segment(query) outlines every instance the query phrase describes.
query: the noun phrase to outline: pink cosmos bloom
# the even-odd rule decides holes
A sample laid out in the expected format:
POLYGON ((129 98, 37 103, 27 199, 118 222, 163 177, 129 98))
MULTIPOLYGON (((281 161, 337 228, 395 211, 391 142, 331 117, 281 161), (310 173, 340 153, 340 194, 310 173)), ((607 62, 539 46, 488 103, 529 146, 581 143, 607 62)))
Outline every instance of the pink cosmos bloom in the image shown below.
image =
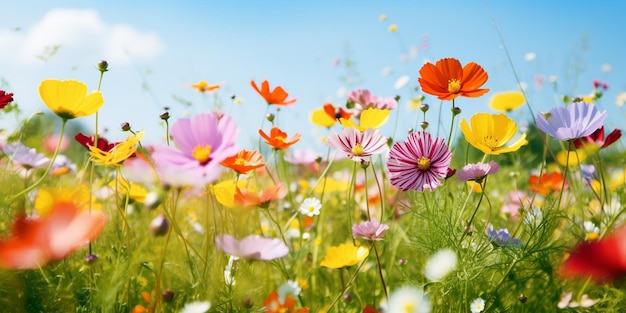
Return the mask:
POLYGON ((345 153, 348 157, 354 161, 361 162, 365 161, 365 158, 375 154, 378 154, 386 151, 387 147, 386 143, 387 139, 381 135, 377 129, 368 128, 362 133, 357 129, 353 127, 347 127, 349 128, 344 128, 340 135, 332 131, 329 135, 326 144, 331 147, 345 153))
POLYGON ((191 118, 181 118, 171 126, 171 135, 179 149, 166 146, 156 146, 152 155, 159 175, 179 171, 189 174, 184 176, 200 179, 193 181, 194 185, 203 185, 214 181, 220 176, 222 169, 219 163, 226 158, 238 152, 235 142, 236 137, 239 131, 236 127, 234 121, 230 116, 224 115, 218 117, 212 113, 203 113, 191 118))
POLYGON ((438 138, 433 139, 429 133, 421 131, 415 132, 409 134, 405 142, 396 142, 391 148, 387 165, 390 175, 391 184, 403 191, 410 190, 424 191, 426 188, 432 190, 441 185, 440 180, 446 177, 452 156, 451 152, 447 147, 443 138, 438 138))
POLYGON ((362 238, 367 240, 376 241, 381 240, 384 235, 389 228, 389 226, 385 224, 381 224, 377 221, 367 221, 359 224, 355 224, 352 226, 353 238, 362 238))
POLYGON ((216 246, 225 253, 245 259, 251 259, 263 261, 268 261, 283 257, 288 254, 289 250, 282 240, 276 238, 270 239, 261 237, 257 235, 251 235, 239 241, 227 234, 222 235, 216 235, 215 240, 216 246))
POLYGON ((488 175, 495 173, 499 171, 500 167, 496 162, 492 161, 488 163, 483 163, 469 164, 465 165, 461 171, 457 175, 460 181, 475 181, 479 183, 488 175))
POLYGON ((398 107, 398 104, 394 97, 381 98, 377 96, 372 95, 369 90, 365 89, 354 89, 348 96, 348 101, 352 102, 357 104, 357 111, 356 115, 359 116, 362 111, 369 108, 374 108, 392 110, 398 107))
POLYGON ((517 190, 512 191, 504 197, 503 204, 500 210, 504 215, 509 215, 511 220, 515 221, 521 209, 525 207, 525 206, 529 206, 529 202, 528 197, 524 192, 517 190))

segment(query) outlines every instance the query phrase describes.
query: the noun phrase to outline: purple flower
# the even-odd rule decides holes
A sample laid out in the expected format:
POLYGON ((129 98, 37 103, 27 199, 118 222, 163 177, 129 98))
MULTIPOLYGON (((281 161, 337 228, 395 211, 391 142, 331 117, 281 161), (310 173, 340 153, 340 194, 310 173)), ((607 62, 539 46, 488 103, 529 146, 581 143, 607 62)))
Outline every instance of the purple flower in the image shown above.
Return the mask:
POLYGON ((433 139, 429 133, 421 131, 415 132, 409 134, 405 142, 396 142, 392 147, 389 154, 389 159, 387 163, 387 167, 390 173, 390 181, 392 185, 404 191, 409 190, 423 191, 427 189, 433 190, 441 184, 440 180, 446 177, 451 160, 452 154, 445 144, 444 139, 440 138, 433 139))
POLYGON ((587 181, 591 181, 589 180, 595 179, 595 175, 596 171, 595 166, 591 164, 587 165, 588 164, 580 164, 580 168, 583 178, 587 181))
POLYGON ((3 151, 14 164, 19 166, 27 170, 38 168, 42 168, 48 165, 51 160, 43 155, 45 154, 37 153, 36 149, 27 147, 20 142, 14 142, 16 143, 11 143, 4 146, 3 151))
POLYGON ((347 157, 357 162, 361 162, 366 161, 366 158, 372 155, 381 153, 387 151, 387 139, 381 135, 377 129, 369 128, 362 132, 353 127, 346 127, 339 135, 333 131, 331 131, 326 142, 328 146, 339 150, 347 155, 347 157))
POLYGON ((228 157, 236 153, 235 139, 239 131, 236 127, 233 119, 226 115, 217 116, 212 113, 203 113, 191 118, 180 119, 172 125, 171 134, 179 149, 166 146, 156 146, 152 156, 155 162, 157 171, 160 175, 179 170, 186 173, 186 177, 195 178, 194 185, 203 185, 214 181, 221 175, 222 167, 218 164, 228 157))
POLYGON ((495 231, 492 225, 489 225, 487 232, 488 240, 497 245, 502 246, 512 246, 517 247, 520 243, 520 239, 511 237, 507 229, 502 229, 495 231))
POLYGON ((385 224, 381 224, 376 221, 366 221, 359 224, 355 224, 352 226, 353 238, 362 238, 367 240, 376 241, 381 240, 384 235, 389 228, 389 226, 385 224))
POLYGON ((233 237, 227 234, 215 236, 215 242, 217 247, 226 253, 235 256, 246 259, 251 259, 263 261, 268 261, 283 257, 288 254, 289 250, 282 240, 277 238, 271 239, 261 237, 257 235, 252 235, 238 241, 233 237))
POLYGON ((483 163, 469 164, 465 165, 461 171, 457 175, 460 181, 475 181, 481 183, 484 178, 488 175, 495 173, 499 171, 500 167, 495 161, 491 161, 488 163, 483 163))
POLYGON ((537 127, 547 134, 559 140, 569 140, 576 139, 590 135, 603 126, 603 122, 607 115, 607 111, 599 112, 593 103, 581 102, 576 102, 564 107, 558 107, 545 114, 538 114, 536 121, 537 127))

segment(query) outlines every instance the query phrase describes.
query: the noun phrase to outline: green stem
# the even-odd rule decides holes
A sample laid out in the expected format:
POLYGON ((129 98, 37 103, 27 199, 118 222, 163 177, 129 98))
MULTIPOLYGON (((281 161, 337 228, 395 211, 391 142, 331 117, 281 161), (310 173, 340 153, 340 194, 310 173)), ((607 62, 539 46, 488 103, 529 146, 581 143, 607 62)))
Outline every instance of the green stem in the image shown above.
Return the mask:
POLYGON ((383 274, 382 269, 382 267, 378 251, 375 241, 372 241, 372 246, 374 250, 378 267, 378 270, 382 285, 383 289, 385 293, 385 298, 388 302, 389 295, 388 297, 388 293, 383 274))

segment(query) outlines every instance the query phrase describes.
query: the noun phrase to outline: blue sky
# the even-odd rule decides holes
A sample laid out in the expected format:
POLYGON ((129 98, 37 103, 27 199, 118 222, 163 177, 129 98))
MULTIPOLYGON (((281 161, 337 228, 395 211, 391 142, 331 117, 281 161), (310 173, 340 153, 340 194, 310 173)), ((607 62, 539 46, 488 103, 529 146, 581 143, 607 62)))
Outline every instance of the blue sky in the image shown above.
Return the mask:
MULTIPOLYGON (((147 130, 147 140, 157 143, 163 135, 158 116, 166 105, 174 118, 209 110, 213 97, 204 98, 188 86, 200 80, 224 84, 216 95, 225 103, 224 110, 234 115, 243 131, 240 140, 243 147, 254 141, 266 105, 249 85, 250 81, 268 79, 271 85, 279 84, 299 100, 295 106, 280 111, 280 126, 290 133, 303 133, 303 148, 318 140, 324 132, 308 123, 310 111, 329 101, 339 106, 346 98, 337 94, 340 89, 365 88, 382 97, 402 96, 398 129, 403 131, 414 125, 415 115, 406 109, 406 101, 415 94, 419 69, 426 60, 454 57, 465 63, 473 61, 483 66, 490 76, 486 87, 493 91, 480 99, 460 99, 457 103, 463 110, 462 117, 469 118, 473 113, 489 111, 487 104, 490 94, 496 91, 516 89, 517 84, 494 25, 499 28, 521 81, 528 85, 528 94, 535 111, 547 110, 556 105, 553 90, 547 81, 552 74, 557 77, 559 92, 577 95, 590 93, 592 79, 606 81, 611 85, 599 105, 612 113, 608 124, 615 127, 624 116, 624 109, 614 105, 618 92, 626 90, 626 60, 622 57, 626 47, 619 22, 626 6, 619 1, 587 2, 575 1, 317 1, 43 1, 10 1, 3 6, 5 13, 0 24, 0 76, 27 114, 37 110, 47 110, 36 95, 39 82, 45 78, 80 79, 95 89, 98 75, 93 66, 100 58, 109 60, 111 69, 105 76, 102 89, 106 102, 100 113, 101 123, 109 128, 108 138, 125 138, 118 130, 121 122, 130 122, 133 128, 147 130), (339 79, 346 74, 345 61, 349 58, 355 65, 352 70, 358 74, 358 82, 349 86, 339 79), (45 55, 45 47, 61 44, 56 53, 43 62, 35 55, 45 55), (398 91, 394 87, 395 80, 409 74, 410 82, 398 91), (534 87, 535 75, 543 75, 546 83, 540 91, 534 87), (418 47, 418 54, 402 60, 401 54, 409 55, 412 47, 418 47), (231 105, 230 95, 243 99, 242 105, 231 105), (175 100, 174 96, 195 104, 189 108, 175 100), (577 80, 569 76, 575 67, 581 67, 577 80), (398 31, 391 34, 386 27, 397 23, 398 31), (537 55, 533 61, 524 60, 528 52, 537 55), (380 14, 387 14, 386 22, 379 21, 380 14), (332 66, 334 58, 341 60, 336 68, 332 66), (610 65, 611 71, 602 71, 602 65, 610 65)), ((437 110, 440 102, 427 95, 426 102, 437 110)), ((529 119, 527 111, 523 109, 514 115, 519 119, 529 119)), ((390 136, 395 112, 384 134, 390 136)), ((430 114, 431 124, 436 122, 435 111, 430 114)), ((404 135, 399 131, 395 139, 402 140, 404 135)), ((88 117, 82 123, 93 123, 88 117)))

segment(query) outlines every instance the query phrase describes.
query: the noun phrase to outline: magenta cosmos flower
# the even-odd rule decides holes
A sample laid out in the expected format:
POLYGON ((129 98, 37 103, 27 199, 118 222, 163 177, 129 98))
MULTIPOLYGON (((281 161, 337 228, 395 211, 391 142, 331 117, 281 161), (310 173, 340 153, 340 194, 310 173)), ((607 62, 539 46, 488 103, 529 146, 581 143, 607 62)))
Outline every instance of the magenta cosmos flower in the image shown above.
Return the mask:
POLYGON ((218 117, 211 113, 203 113, 191 118, 181 118, 171 126, 171 134, 178 149, 166 146, 156 146, 152 155, 156 165, 157 171, 160 175, 173 172, 188 173, 184 176, 196 177, 200 179, 195 181, 197 185, 210 183, 220 176, 222 169, 219 163, 226 158, 237 153, 235 142, 236 137, 239 131, 236 127, 234 121, 230 116, 224 115, 218 117))
POLYGON ((409 134, 405 142, 396 142, 392 147, 389 154, 389 159, 387 163, 387 167, 390 173, 390 180, 392 185, 404 191, 411 190, 424 191, 424 189, 432 190, 441 185, 440 180, 446 177, 453 153, 446 146, 444 139, 440 138, 433 139, 429 133, 421 131, 415 132, 409 134))
POLYGON ((387 139, 381 135, 379 131, 376 129, 369 128, 362 132, 353 127, 346 127, 339 135, 333 131, 329 134, 326 144, 331 147, 339 150, 345 153, 348 157, 354 161, 361 162, 366 161, 365 158, 386 151, 387 147, 386 145, 387 139))
POLYGON ((239 241, 227 234, 215 236, 216 246, 221 250, 227 254, 246 259, 251 259, 263 261, 268 261, 283 257, 288 254, 289 250, 282 240, 275 238, 274 239, 264 238, 257 235, 251 235, 239 241))
POLYGON ((377 221, 366 221, 359 224, 355 224, 352 226, 353 238, 362 238, 368 240, 374 241, 381 240, 386 232, 389 228, 389 226, 385 224, 381 224, 377 221))
POLYGON ((581 102, 575 102, 565 107, 560 107, 552 109, 547 113, 538 115, 536 121, 537 127, 544 132, 558 140, 567 140, 576 139, 590 135, 603 126, 603 122, 607 115, 606 111, 601 112, 595 107, 593 103, 581 102))
POLYGON ((457 175, 460 181, 475 181, 479 183, 488 175, 495 173, 499 171, 500 167, 496 162, 492 161, 488 163, 483 163, 469 164, 465 165, 461 171, 457 175))

